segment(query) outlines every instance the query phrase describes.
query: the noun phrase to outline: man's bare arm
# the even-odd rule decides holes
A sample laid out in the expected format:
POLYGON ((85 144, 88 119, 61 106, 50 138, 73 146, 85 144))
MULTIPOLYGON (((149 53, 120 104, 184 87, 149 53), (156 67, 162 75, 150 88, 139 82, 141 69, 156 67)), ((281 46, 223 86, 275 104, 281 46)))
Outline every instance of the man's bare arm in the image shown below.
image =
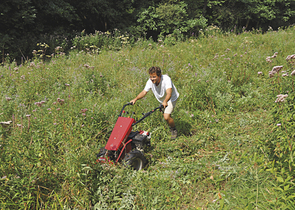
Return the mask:
POLYGON ((135 104, 137 100, 142 99, 147 93, 147 91, 143 90, 143 91, 139 93, 137 97, 130 101, 130 103, 135 104))

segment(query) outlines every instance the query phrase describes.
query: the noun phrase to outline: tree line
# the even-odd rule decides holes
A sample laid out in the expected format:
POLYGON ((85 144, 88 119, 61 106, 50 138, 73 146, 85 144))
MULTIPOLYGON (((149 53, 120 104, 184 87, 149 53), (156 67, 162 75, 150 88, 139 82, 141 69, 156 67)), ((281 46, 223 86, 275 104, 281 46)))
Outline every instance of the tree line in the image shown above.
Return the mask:
POLYGON ((46 0, 2 0, 0 3, 0 50, 3 62, 8 55, 12 58, 17 58, 31 56, 33 50, 38 42, 52 43, 51 45, 58 45, 65 42, 70 42, 75 36, 80 35, 82 30, 86 34, 100 31, 104 32, 116 29, 127 32, 137 37, 152 38, 165 37, 172 34, 181 34, 185 36, 197 36, 200 30, 205 28, 210 25, 215 25, 226 31, 229 30, 247 30, 258 29, 267 30, 270 26, 274 29, 293 24, 295 15, 295 0, 269 0, 265 1, 259 0, 147 0, 143 1, 135 0, 46 0))

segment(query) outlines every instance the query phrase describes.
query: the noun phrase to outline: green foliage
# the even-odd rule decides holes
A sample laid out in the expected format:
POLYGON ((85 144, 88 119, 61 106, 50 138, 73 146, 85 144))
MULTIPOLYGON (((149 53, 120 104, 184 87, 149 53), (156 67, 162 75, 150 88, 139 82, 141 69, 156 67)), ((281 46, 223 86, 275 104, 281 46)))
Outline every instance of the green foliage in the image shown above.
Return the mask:
MULTIPOLYGON (((173 45, 163 39, 155 43, 150 40, 140 40, 129 45, 110 35, 102 41, 98 35, 77 37, 77 46, 66 56, 63 47, 57 47, 49 59, 43 59, 49 56, 47 44, 41 42, 37 47, 34 59, 20 65, 15 62, 7 63, 0 67, 0 122, 0 161, 0 203, 2 209, 101 209, 105 208, 122 209, 159 209, 163 208, 180 209, 282 209, 291 209, 294 205, 293 141, 294 137, 294 90, 293 83, 294 59, 288 56, 292 54, 295 44, 290 37, 294 36, 294 27, 277 31, 269 30, 266 34, 256 30, 251 32, 245 31, 239 35, 229 32, 224 34, 219 27, 211 26, 201 31, 199 39, 191 38, 182 42, 174 40, 173 45), (155 113, 134 128, 148 130, 151 134, 151 149, 145 152, 145 156, 148 160, 148 165, 144 170, 137 172, 128 170, 120 165, 100 165, 96 163, 96 155, 101 147, 105 145, 112 130, 122 105, 134 98, 142 89, 148 78, 147 69, 152 65, 160 66, 164 73, 171 77, 180 94, 173 116, 180 137, 172 141, 169 137, 169 129, 160 112, 155 113), (87 42, 98 43, 108 41, 112 50, 85 51, 87 42), (281 73, 269 78, 269 72, 273 66, 284 65, 281 73), (274 102, 278 94, 289 94, 283 103, 274 102)), ((129 108, 137 119, 143 114, 159 105, 150 92, 146 97, 129 108)), ((107 33, 101 34, 107 37, 107 33)))
MULTIPOLYGON (((102 0, 98 1, 94 0, 79 1, 75 0, 41 0, 37 1, 33 0, 27 0, 23 1, 17 0, 3 0, 0 4, 0 20, 1 24, 0 39, 0 50, 2 63, 7 62, 11 62, 16 59, 19 63, 32 57, 31 53, 37 43, 46 43, 51 47, 47 50, 48 54, 54 53, 55 48, 59 46, 63 47, 65 53, 69 53, 72 42, 77 43, 77 39, 78 32, 83 31, 87 34, 88 41, 98 43, 94 45, 98 48, 107 48, 110 40, 104 36, 104 38, 91 38, 99 33, 113 32, 117 29, 122 32, 121 35, 128 33, 129 40, 123 40, 131 42, 140 38, 148 38, 152 36, 154 40, 167 38, 166 44, 174 45, 179 40, 183 40, 192 36, 198 36, 209 25, 216 25, 224 30, 231 30, 237 33, 254 28, 258 29, 262 28, 265 32, 270 27, 275 29, 291 25, 295 14, 294 8, 295 0, 279 1, 237 0, 223 1, 185 0, 181 1, 173 0, 153 0, 137 2, 133 0, 102 0)), ((78 42, 84 42, 80 39, 78 42)))
POLYGON ((161 4, 157 7, 150 6, 149 8, 140 13, 137 20, 140 24, 141 30, 146 31, 150 30, 153 31, 158 32, 160 37, 170 34, 183 33, 196 32, 206 27, 207 22, 206 18, 202 16, 198 18, 194 18, 192 19, 188 17, 187 10, 187 4, 181 1, 180 2, 174 1, 176 2, 172 2, 161 4))

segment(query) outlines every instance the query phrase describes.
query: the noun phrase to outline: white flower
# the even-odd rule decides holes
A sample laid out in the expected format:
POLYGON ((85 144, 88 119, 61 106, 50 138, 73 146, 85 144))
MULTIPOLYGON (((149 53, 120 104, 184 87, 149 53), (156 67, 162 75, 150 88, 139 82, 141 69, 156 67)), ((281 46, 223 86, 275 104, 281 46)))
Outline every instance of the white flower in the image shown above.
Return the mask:
POLYGON ((275 102, 275 103, 282 102, 284 102, 285 98, 289 97, 288 96, 288 94, 282 95, 284 94, 279 94, 278 96, 277 94, 277 98, 275 102))

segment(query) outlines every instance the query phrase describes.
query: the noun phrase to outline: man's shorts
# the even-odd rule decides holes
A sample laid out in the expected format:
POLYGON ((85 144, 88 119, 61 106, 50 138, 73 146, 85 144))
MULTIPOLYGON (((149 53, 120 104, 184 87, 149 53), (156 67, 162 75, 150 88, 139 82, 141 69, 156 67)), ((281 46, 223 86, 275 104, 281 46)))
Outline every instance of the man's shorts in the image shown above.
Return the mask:
POLYGON ((171 114, 173 111, 176 105, 177 100, 172 102, 171 101, 171 100, 168 101, 168 106, 165 108, 164 113, 167 114, 171 114))

